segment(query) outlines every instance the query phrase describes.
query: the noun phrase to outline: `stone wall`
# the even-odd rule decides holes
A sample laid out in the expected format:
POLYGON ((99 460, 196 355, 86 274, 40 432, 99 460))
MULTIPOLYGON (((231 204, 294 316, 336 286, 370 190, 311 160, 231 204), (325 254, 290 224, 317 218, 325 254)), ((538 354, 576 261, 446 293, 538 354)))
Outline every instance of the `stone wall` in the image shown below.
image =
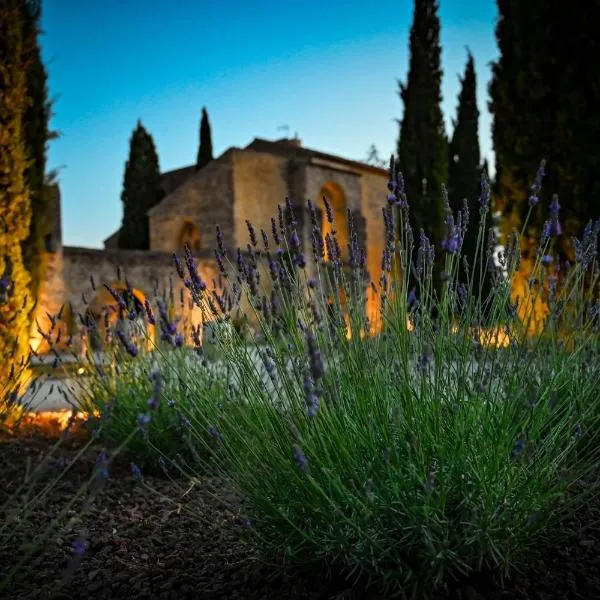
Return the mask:
POLYGON ((245 249, 250 241, 246 221, 250 221, 255 228, 259 241, 261 228, 269 233, 271 229, 271 218, 277 216, 277 205, 285 203, 285 198, 289 195, 288 180, 288 160, 278 156, 245 150, 236 152, 234 156, 234 208, 233 212, 235 245, 245 249))
POLYGON ((320 201, 320 197, 321 189, 328 183, 333 183, 339 185, 343 190, 347 208, 353 211, 361 208, 361 174, 358 172, 334 167, 329 165, 315 164, 312 163, 307 166, 307 173, 306 196, 316 203, 320 201))
POLYGON ((215 246, 216 236, 215 230, 217 223, 223 232, 225 246, 234 247, 233 203, 233 171, 232 152, 228 152, 193 175, 161 203, 149 211, 150 237, 150 248, 155 251, 170 252, 178 248, 181 232, 186 222, 191 222, 198 228, 203 251, 212 252, 215 246))
MULTIPOLYGON (((186 323, 186 340, 191 341, 190 325, 198 325, 202 321, 200 309, 193 307, 189 293, 176 273, 171 253, 152 251, 106 250, 66 247, 62 251, 49 257, 49 266, 46 280, 42 287, 37 309, 42 330, 47 332, 50 322, 46 315, 55 316, 63 304, 68 305, 73 316, 69 327, 65 317, 61 326, 65 329, 65 334, 73 334, 76 338, 83 328, 78 315, 84 315, 89 306, 94 303, 96 295, 103 293, 103 283, 116 287, 128 282, 141 298, 147 298, 152 302, 172 289, 176 316, 186 323), (95 291, 92 286, 91 275, 94 279, 95 291)), ((207 251, 197 254, 196 262, 200 274, 210 288, 219 275, 216 264, 207 251)))

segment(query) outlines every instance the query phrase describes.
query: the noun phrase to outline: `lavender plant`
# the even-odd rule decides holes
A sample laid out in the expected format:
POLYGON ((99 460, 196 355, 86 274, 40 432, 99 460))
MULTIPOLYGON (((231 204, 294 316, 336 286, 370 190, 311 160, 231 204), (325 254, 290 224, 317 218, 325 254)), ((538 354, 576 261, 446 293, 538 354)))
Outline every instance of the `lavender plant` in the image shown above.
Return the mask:
MULTIPOLYGON (((478 252, 465 280, 459 280, 462 240, 471 215, 446 209, 446 236, 440 250, 434 248, 422 232, 411 232, 402 178, 392 159, 387 204, 383 208, 386 236, 381 273, 371 279, 365 269, 365 252, 352 232, 345 264, 335 231, 323 239, 314 209, 310 204, 312 256, 305 254, 295 208, 289 201, 281 207, 261 250, 257 239, 230 261, 220 249, 216 255, 226 278, 222 291, 209 293, 195 284, 190 289, 206 318, 226 323, 242 305, 249 311, 264 341, 254 350, 237 335, 221 348, 228 365, 229 401, 218 416, 199 411, 196 432, 211 432, 218 443, 217 463, 224 474, 250 502, 249 535, 265 553, 282 555, 285 563, 335 566, 354 576, 366 575, 391 591, 405 590, 417 597, 455 578, 480 570, 505 577, 544 541, 560 536, 560 524, 597 492, 598 480, 591 477, 598 462, 598 322, 596 249, 599 225, 589 225, 582 241, 574 242, 578 258, 560 277, 552 267, 552 243, 560 232, 559 201, 554 201, 530 279, 533 299, 541 298, 551 309, 533 337, 528 326, 533 316, 522 309, 532 298, 513 298, 511 285, 520 264, 518 233, 495 266, 486 229, 490 187, 484 178, 480 203, 478 252), (433 285, 436 251, 444 252, 441 294, 433 285), (369 290, 377 294, 379 321, 373 324, 366 309, 369 290), (492 292, 484 299, 480 291, 485 270, 493 279, 492 292), (503 324, 491 332, 483 327, 490 321, 503 324)), ((196 441, 210 453, 216 447, 202 434, 196 441)), ((542 182, 538 173, 532 198, 542 182)))
POLYGON ((123 456, 129 457, 145 470, 158 467, 158 459, 184 462, 187 471, 201 469, 209 457, 196 439, 203 433, 195 430, 200 412, 203 421, 218 413, 217 408, 225 394, 223 380, 197 351, 184 348, 163 349, 154 347, 151 352, 140 349, 133 360, 124 361, 122 356, 130 342, 126 340, 113 348, 113 359, 97 366, 81 385, 79 408, 103 425, 96 437, 112 448, 130 436, 131 441, 122 450, 123 456), (131 437, 132 428, 138 428, 137 433, 131 437))

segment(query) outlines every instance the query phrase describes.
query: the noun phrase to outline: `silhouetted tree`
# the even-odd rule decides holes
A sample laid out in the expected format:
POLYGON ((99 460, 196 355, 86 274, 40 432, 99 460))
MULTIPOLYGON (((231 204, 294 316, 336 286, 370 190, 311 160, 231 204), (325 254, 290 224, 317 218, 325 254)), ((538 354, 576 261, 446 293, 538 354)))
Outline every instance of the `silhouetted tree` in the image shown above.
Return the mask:
POLYGON ((145 129, 139 120, 131 138, 129 157, 126 163, 125 168, 123 189, 121 197, 123 205, 123 220, 119 235, 119 248, 126 249, 149 249, 149 227, 147 211, 159 202, 163 195, 158 157, 152 136, 145 129))
POLYGON ((203 107, 200 128, 200 140, 196 167, 197 171, 213 160, 213 152, 211 134, 211 129, 206 108, 203 107))
POLYGON ((404 177, 406 193, 410 207, 411 222, 416 237, 421 227, 438 248, 443 236, 443 201, 440 187, 447 182, 448 170, 448 146, 441 107, 441 85, 442 71, 441 66, 440 25, 437 0, 415 0, 413 22, 410 34, 410 57, 407 84, 400 83, 400 96, 405 108, 401 122, 397 153, 400 169, 404 177))
POLYGON ((492 69, 493 76, 490 86, 490 107, 493 117, 493 140, 496 158, 496 193, 499 205, 504 210, 506 226, 521 228, 528 209, 532 182, 541 159, 546 158, 546 176, 539 196, 543 209, 536 208, 523 248, 526 253, 530 252, 548 212, 548 206, 553 193, 558 193, 561 207, 561 222, 564 235, 559 238, 562 257, 572 256, 569 240, 588 220, 597 216, 600 193, 600 113, 600 83, 595 62, 590 58, 600 52, 600 39, 597 34, 600 23, 600 6, 599 2, 567 3, 556 0, 498 0, 499 17, 495 31, 500 54, 492 69))
MULTIPOLYGON (((462 253, 468 260, 472 274, 475 260, 480 216, 480 206, 479 202, 481 171, 478 126, 479 114, 476 97, 476 75, 473 55, 469 52, 458 100, 457 117, 453 124, 454 129, 449 148, 449 166, 448 193, 451 208, 455 213, 462 208, 466 199, 469 212, 469 225, 462 246, 462 253)), ((482 255, 480 239, 480 249, 476 265, 475 290, 478 290, 480 276, 478 267, 486 267, 485 254, 482 255)), ((489 215, 487 215, 486 230, 491 224, 489 215)), ((485 253, 486 231, 484 230, 483 244, 485 253)))

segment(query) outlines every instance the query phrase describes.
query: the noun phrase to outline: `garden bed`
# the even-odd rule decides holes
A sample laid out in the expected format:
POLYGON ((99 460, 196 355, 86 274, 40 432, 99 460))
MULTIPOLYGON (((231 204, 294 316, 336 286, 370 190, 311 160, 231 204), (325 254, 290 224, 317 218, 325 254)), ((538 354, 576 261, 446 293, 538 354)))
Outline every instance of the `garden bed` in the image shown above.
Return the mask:
MULTIPOLYGON (((110 466, 108 479, 79 523, 51 538, 41 559, 29 572, 9 585, 0 596, 16 600, 50 598, 131 598, 257 598, 377 598, 358 587, 351 594, 348 584, 328 582, 317 573, 291 573, 283 576, 275 567, 262 564, 255 552, 243 542, 243 503, 225 483, 215 478, 207 478, 190 490, 190 484, 155 475, 139 480, 132 474, 130 465, 116 462, 110 466), (80 537, 90 543, 79 561, 73 557, 72 542, 80 537), (219 497, 240 510, 221 508, 219 497), (186 514, 186 507, 194 506, 196 518, 186 514)), ((486 578, 473 578, 442 594, 438 598, 498 599, 529 598, 544 600, 572 598, 600 598, 600 502, 596 499, 579 519, 567 525, 569 544, 559 548, 546 547, 544 560, 530 566, 502 588, 492 587, 486 578)), ((101 447, 92 447, 76 463, 48 500, 26 520, 18 535, 0 549, 0 572, 4 573, 19 554, 19 546, 45 530, 52 519, 91 474, 101 447)), ((51 441, 39 435, 25 438, 2 439, 0 446, 0 506, 23 477, 28 459, 34 467, 49 450, 51 441)), ((47 480, 54 478, 80 447, 82 438, 77 437, 62 445, 48 468, 47 480)), ((81 502, 74 507, 74 515, 81 502)))

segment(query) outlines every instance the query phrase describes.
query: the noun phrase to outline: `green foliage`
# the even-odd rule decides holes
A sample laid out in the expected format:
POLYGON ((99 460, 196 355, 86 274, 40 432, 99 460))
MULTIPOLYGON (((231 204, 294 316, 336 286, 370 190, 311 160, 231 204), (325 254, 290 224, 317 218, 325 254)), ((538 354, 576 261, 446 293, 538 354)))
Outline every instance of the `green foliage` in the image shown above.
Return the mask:
MULTIPOLYGON (((525 338, 526 325, 513 318, 495 335, 506 334, 512 342, 506 349, 489 346, 471 326, 481 303, 479 289, 467 290, 466 297, 456 289, 461 255, 447 253, 443 266, 449 277, 439 298, 425 281, 418 308, 407 302, 410 252, 404 237, 394 256, 403 273, 381 297, 385 318, 381 334, 365 338, 366 315, 360 267, 347 277, 333 263, 317 264, 314 279, 295 266, 280 281, 278 308, 262 309, 249 266, 240 272, 245 280, 243 292, 255 308, 265 344, 253 355, 244 339, 222 345, 229 373, 228 401, 218 417, 220 443, 214 456, 223 473, 249 501, 250 537, 266 555, 283 555, 287 564, 325 566, 368 577, 395 593, 401 589, 419 599, 455 577, 481 571, 492 577, 509 574, 545 544, 560 541, 561 524, 598 492, 598 478, 587 481, 599 460, 598 431, 600 408, 595 389, 600 370, 597 318, 590 317, 589 304, 596 297, 580 286, 590 266, 596 290, 599 275, 596 265, 577 265, 558 288, 549 286, 550 274, 538 259, 533 275, 541 282, 537 293, 552 297, 556 306, 573 306, 569 312, 548 319, 540 337, 525 338), (346 326, 339 301, 329 310, 324 289, 331 285, 347 294, 349 312, 346 326), (433 304, 437 309, 436 321, 431 318, 433 304)), ((506 266, 510 278, 496 277, 491 294, 492 315, 505 315, 518 258, 513 254, 506 266)), ((213 414, 203 420, 201 410, 196 431, 208 431, 216 422, 213 414)), ((544 256, 556 250, 547 238, 539 249, 544 256)), ((434 273, 428 264, 420 277, 431 282, 434 273)), ((402 211, 398 216, 401 230, 407 215, 402 211)), ((209 452, 205 436, 196 441, 209 452)))
POLYGON ((131 137, 129 157, 125 166, 124 183, 121 197, 123 205, 123 220, 119 235, 118 247, 124 249, 133 249, 148 250, 150 244, 147 212, 161 200, 163 195, 158 157, 152 137, 139 121, 131 137))
POLYGON ((202 115, 200 127, 200 138, 196 169, 199 170, 213 160, 213 151, 210 125, 208 115, 206 108, 202 108, 202 115))
MULTIPOLYGON (((600 120, 597 107, 600 103, 600 83, 592 57, 598 54, 600 47, 597 31, 600 20, 600 6, 597 2, 568 4, 559 0, 522 2, 518 0, 498 0, 499 16, 496 33, 500 54, 492 69, 493 77, 490 87, 490 109, 493 115, 493 141, 496 157, 496 194, 505 214, 507 230, 521 226, 524 221, 533 173, 543 157, 547 160, 547 191, 540 197, 547 202, 556 192, 564 209, 560 250, 562 257, 573 255, 569 240, 588 220, 597 217, 595 200, 600 194, 600 181, 597 176, 600 165, 600 151, 596 142, 600 135, 600 120), (569 43, 556 43, 560 39, 569 43)), ((525 252, 531 253, 546 215, 538 209, 531 220, 523 239, 525 252)))
POLYGON ((4 401, 4 395, 12 390, 28 357, 29 325, 28 317, 33 305, 30 293, 30 276, 23 264, 21 246, 29 233, 31 210, 28 188, 26 182, 27 158, 23 123, 27 105, 27 81, 21 4, 14 0, 3 3, 0 9, 0 402, 4 401))
POLYGON ((441 81, 442 77, 440 37, 440 26, 437 0, 415 0, 414 18, 410 34, 410 58, 407 84, 400 84, 400 96, 405 108, 400 127, 397 156, 400 170, 404 177, 406 193, 411 206, 411 223, 416 234, 422 229, 437 246, 442 240, 444 209, 441 197, 441 186, 447 182, 448 173, 447 142, 441 106, 441 81))
POLYGON ((31 206, 31 222, 29 235, 22 245, 24 263, 31 276, 31 296, 37 299, 39 288, 44 275, 45 238, 50 232, 51 216, 48 211, 48 193, 44 184, 47 143, 50 138, 49 121, 51 111, 47 84, 48 76, 42 60, 38 37, 40 33, 41 8, 39 0, 29 1, 22 0, 24 31, 24 47, 26 64, 28 105, 24 117, 24 135, 29 163, 26 173, 26 182, 29 189, 31 206))
POLYGON ((204 443, 210 444, 210 434, 198 428, 198 414, 202 413, 201 422, 217 418, 217 406, 225 395, 222 381, 197 354, 186 349, 156 350, 152 352, 142 352, 133 360, 125 358, 121 348, 113 346, 108 352, 90 362, 87 369, 89 374, 82 382, 82 395, 78 403, 83 412, 92 415, 97 411, 97 415, 89 419, 88 428, 91 432, 100 427, 98 438, 111 447, 116 447, 129 438, 139 415, 149 411, 148 403, 155 393, 156 385, 154 377, 160 377, 160 396, 150 422, 143 430, 139 429, 121 453, 145 470, 158 469, 158 459, 173 461, 188 472, 201 469, 209 457, 196 438, 205 436, 204 443))

